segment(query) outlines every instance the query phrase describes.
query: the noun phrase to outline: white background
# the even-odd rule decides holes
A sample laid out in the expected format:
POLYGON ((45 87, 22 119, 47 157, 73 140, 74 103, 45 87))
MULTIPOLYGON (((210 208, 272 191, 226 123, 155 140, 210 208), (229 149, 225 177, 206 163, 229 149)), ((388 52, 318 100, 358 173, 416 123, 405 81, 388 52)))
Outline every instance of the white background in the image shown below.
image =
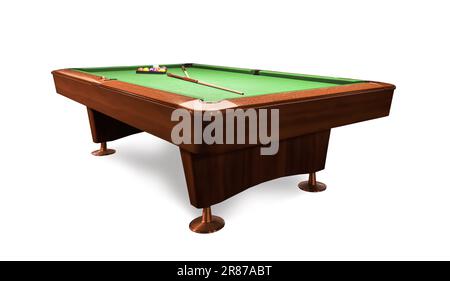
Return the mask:
POLYGON ((1 148, 0 163, 0 259, 29 260, 117 260, 204 259, 347 260, 450 259, 449 101, 449 5, 444 1, 378 1, 374 2, 346 1, 225 1, 221 4, 211 1, 42 1, 2 1, 0 9, 1 148), (305 175, 282 178, 258 185, 213 207, 213 212, 226 220, 225 229, 211 235, 194 234, 188 228, 188 223, 201 212, 190 205, 178 148, 149 134, 140 134, 115 141, 109 145, 119 152, 107 157, 94 157, 89 153, 98 147, 92 143, 85 107, 55 93, 51 70, 69 67, 193 62, 365 79, 394 83, 397 87, 389 117, 333 129, 330 140, 326 169, 318 174, 318 179, 328 184, 327 192, 310 194, 300 191, 296 185, 305 175))

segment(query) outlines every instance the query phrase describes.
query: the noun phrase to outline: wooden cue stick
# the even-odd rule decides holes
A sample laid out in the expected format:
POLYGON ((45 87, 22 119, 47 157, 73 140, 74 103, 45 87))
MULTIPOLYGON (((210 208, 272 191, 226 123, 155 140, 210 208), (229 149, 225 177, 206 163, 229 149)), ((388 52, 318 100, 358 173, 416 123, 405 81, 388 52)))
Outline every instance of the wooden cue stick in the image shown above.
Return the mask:
POLYGON ((182 66, 181 67, 186 77, 190 78, 189 74, 188 74, 185 66, 184 65, 182 66))
POLYGON ((180 79, 189 82, 195 83, 206 86, 223 90, 235 93, 240 95, 244 95, 244 93, 239 91, 234 90, 229 88, 224 87, 209 83, 194 79, 177 75, 171 73, 167 73, 167 76, 170 77, 180 79))

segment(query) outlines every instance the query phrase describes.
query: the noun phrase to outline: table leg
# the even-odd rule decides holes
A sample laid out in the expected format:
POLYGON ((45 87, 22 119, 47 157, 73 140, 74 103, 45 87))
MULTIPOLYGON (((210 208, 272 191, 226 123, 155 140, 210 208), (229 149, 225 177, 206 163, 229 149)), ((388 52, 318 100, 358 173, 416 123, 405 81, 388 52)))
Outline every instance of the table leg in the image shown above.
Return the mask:
POLYGON ((114 149, 109 149, 107 148, 107 144, 106 142, 102 142, 99 150, 96 150, 92 152, 93 155, 98 156, 103 156, 112 154, 116 152, 114 149))
POLYGON ((206 207, 208 208, 203 208, 202 216, 196 218, 190 222, 189 227, 193 232, 205 234, 206 233, 212 233, 217 231, 223 228, 225 224, 224 220, 222 218, 217 216, 213 216, 211 212, 211 207, 206 207))
POLYGON ((325 190, 326 189, 326 185, 323 183, 316 181, 316 173, 314 172, 309 174, 309 178, 308 181, 299 182, 298 187, 304 191, 311 192, 320 192, 325 190))
POLYGON ((102 156, 109 155, 115 153, 115 150, 107 148, 107 142, 111 141, 131 135, 142 131, 104 114, 90 108, 87 109, 93 142, 102 144, 101 145, 100 149, 92 152, 93 155, 98 156, 102 156))

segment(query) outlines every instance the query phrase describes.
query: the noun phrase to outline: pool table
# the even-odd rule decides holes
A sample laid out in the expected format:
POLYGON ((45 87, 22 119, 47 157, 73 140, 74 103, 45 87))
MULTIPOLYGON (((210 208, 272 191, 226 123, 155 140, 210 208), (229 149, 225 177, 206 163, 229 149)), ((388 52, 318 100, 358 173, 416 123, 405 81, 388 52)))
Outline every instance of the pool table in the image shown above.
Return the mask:
POLYGON ((185 109, 189 114, 223 112, 229 109, 277 109, 279 113, 279 150, 275 155, 261 155, 260 150, 264 143, 207 144, 191 142, 178 144, 191 204, 195 207, 203 209, 202 215, 190 223, 191 230, 200 233, 211 233, 224 227, 224 219, 211 214, 211 206, 223 201, 248 188, 263 182, 290 175, 309 174, 308 181, 299 183, 299 188, 305 191, 315 192, 325 190, 326 185, 316 180, 316 173, 325 167, 328 144, 331 128, 382 117, 388 116, 395 86, 387 83, 362 80, 299 74, 262 70, 188 63, 161 65, 167 67, 169 73, 184 77, 182 66, 187 68, 189 77, 243 92, 243 95, 177 79, 165 75, 136 73, 137 66, 63 69, 52 71, 57 93, 85 105, 88 113, 93 142, 100 144, 100 149, 92 153, 98 157, 116 152, 106 146, 108 142, 140 132, 147 132, 172 143, 171 131, 177 123, 170 118, 175 109, 185 109))

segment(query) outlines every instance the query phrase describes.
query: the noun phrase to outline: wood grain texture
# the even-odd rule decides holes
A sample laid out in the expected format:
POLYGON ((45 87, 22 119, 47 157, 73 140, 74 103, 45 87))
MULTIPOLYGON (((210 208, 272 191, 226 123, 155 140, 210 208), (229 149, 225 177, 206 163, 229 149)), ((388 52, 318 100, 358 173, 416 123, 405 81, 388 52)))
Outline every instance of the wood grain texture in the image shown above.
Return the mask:
POLYGON ((330 130, 314 133, 280 141, 279 151, 276 155, 266 156, 260 154, 260 147, 256 146, 220 154, 196 154, 180 149, 189 195, 191 204, 198 208, 204 208, 220 202, 250 187, 266 181, 286 176, 314 172, 324 169, 326 159, 330 130))

